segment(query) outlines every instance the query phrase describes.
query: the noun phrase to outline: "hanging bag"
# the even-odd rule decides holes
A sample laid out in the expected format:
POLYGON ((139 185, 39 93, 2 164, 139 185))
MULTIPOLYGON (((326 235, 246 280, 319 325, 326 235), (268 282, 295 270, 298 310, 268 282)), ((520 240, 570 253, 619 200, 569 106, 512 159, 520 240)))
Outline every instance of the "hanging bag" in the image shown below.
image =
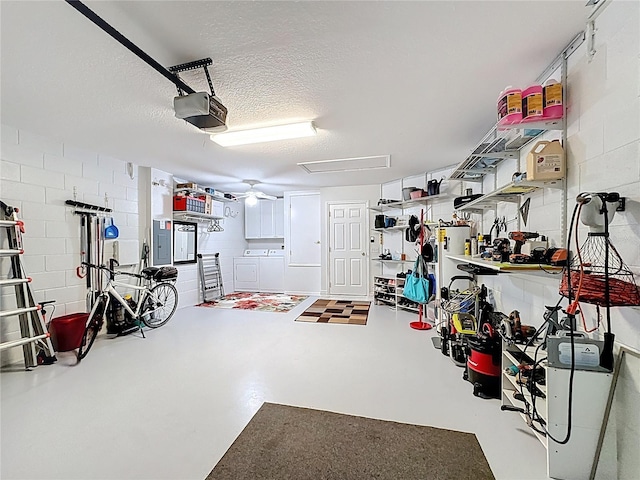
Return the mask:
POLYGON ((424 277, 425 266, 421 255, 418 255, 415 262, 413 272, 406 277, 405 284, 403 290, 403 295, 408 299, 421 304, 426 304, 429 298, 429 294, 430 290, 429 285, 429 280, 424 277))

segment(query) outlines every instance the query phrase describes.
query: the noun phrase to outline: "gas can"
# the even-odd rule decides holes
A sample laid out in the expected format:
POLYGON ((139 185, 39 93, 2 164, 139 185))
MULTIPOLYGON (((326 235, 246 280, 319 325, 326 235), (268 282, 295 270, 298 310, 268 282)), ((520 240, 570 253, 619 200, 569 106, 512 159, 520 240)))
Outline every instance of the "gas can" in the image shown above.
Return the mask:
POLYGON ((565 152, 558 139, 553 141, 540 141, 535 144, 527 157, 527 180, 558 180, 564 178, 566 170, 565 152))

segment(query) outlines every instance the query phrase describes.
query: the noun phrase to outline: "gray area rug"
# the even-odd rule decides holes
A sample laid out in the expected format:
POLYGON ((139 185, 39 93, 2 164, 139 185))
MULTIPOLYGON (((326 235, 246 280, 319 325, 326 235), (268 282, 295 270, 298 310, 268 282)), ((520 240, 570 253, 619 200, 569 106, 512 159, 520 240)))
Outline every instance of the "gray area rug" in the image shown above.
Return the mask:
POLYGON ((399 423, 276 404, 264 403, 205 480, 311 480, 332 479, 339 480, 374 479, 397 480, 474 480, 495 479, 474 434, 429 427, 399 423))

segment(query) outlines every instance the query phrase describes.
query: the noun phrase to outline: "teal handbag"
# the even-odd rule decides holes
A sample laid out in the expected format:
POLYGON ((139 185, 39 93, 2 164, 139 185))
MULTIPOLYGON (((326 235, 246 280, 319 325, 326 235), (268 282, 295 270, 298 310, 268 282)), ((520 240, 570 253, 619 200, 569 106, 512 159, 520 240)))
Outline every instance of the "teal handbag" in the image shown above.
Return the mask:
POLYGON ((412 273, 406 277, 405 284, 403 290, 403 296, 410 300, 411 300, 420 304, 427 304, 429 297, 429 280, 423 276, 426 268, 422 255, 418 255, 412 273))

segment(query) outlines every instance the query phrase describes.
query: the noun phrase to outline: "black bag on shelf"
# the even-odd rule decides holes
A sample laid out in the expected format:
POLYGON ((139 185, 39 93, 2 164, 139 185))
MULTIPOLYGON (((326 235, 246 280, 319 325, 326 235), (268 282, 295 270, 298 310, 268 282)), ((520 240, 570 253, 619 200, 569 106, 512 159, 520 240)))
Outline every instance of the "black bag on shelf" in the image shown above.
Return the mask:
POLYGON ((385 215, 381 214, 375 216, 375 228, 385 228, 385 215))
POLYGON ((458 209, 458 208, 467 204, 483 196, 482 194, 474 194, 470 195, 467 195, 459 197, 454 198, 454 209, 458 209))

